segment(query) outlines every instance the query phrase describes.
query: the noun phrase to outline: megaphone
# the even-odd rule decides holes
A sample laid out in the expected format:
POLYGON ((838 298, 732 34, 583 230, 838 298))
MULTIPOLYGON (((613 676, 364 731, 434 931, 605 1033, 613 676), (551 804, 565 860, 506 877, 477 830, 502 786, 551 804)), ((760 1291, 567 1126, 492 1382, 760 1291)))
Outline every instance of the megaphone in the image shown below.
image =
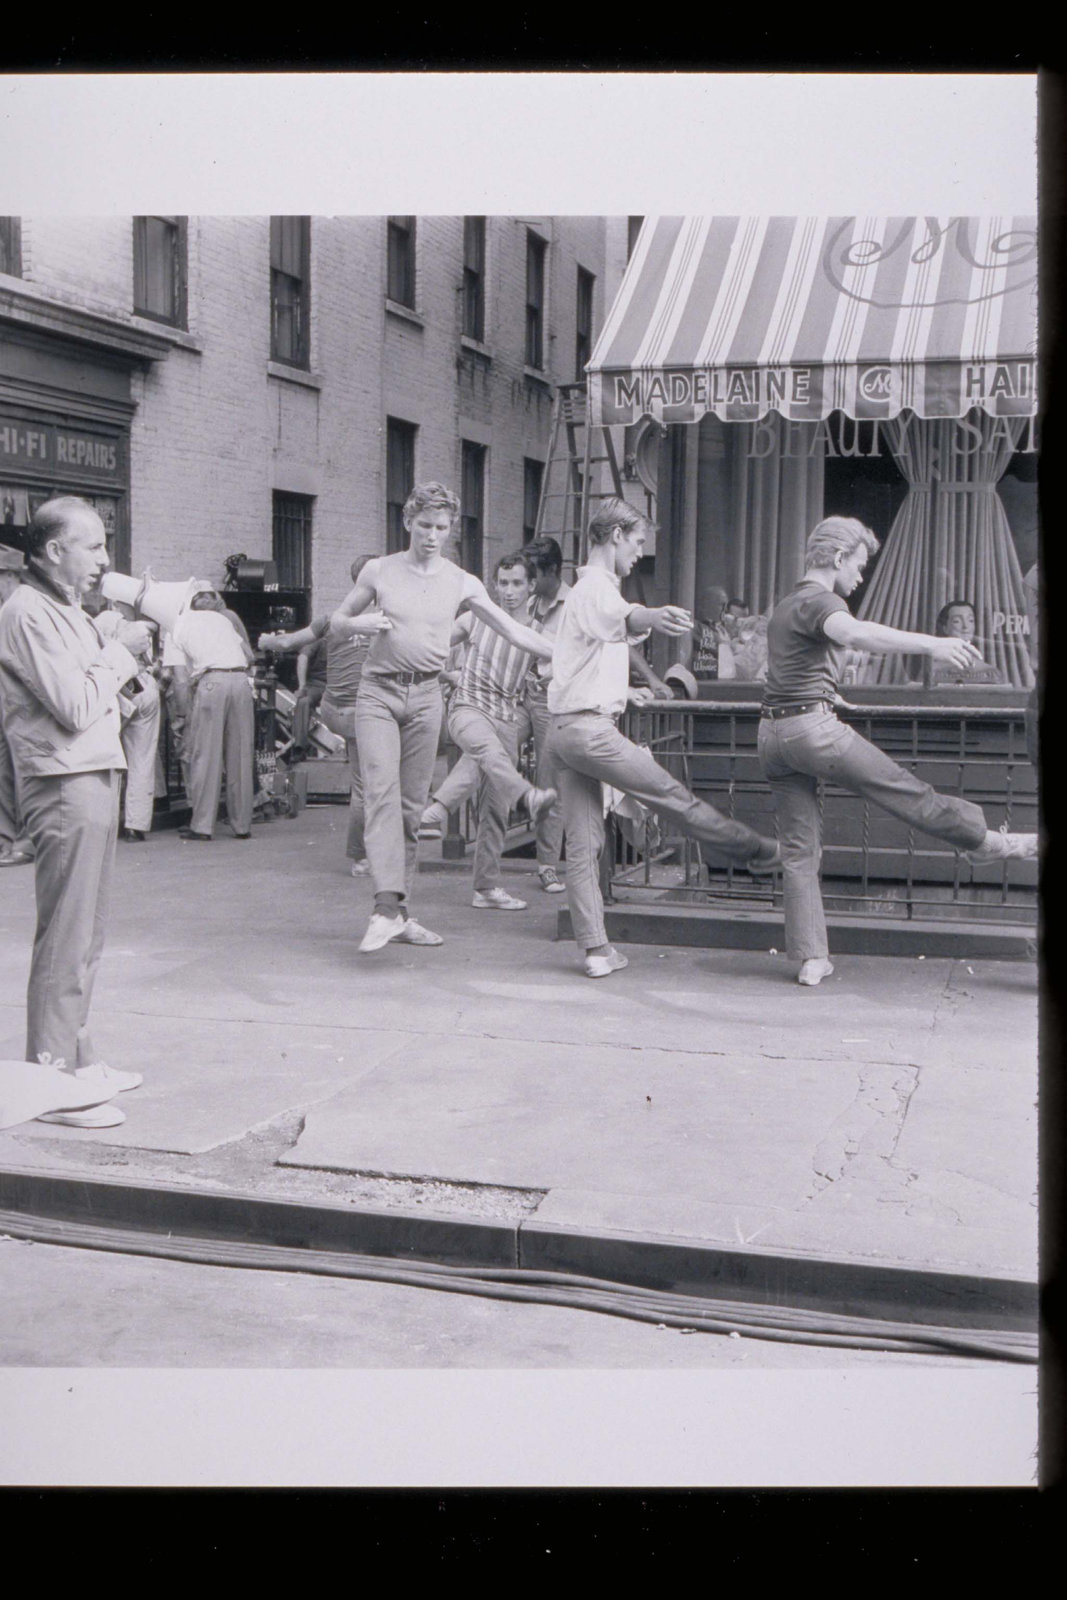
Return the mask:
POLYGON ((181 615, 186 611, 193 596, 199 592, 210 591, 211 587, 205 580, 191 578, 183 582, 159 582, 146 575, 140 579, 109 571, 101 577, 100 588, 105 597, 133 608, 138 615, 156 623, 165 630, 172 632, 181 615))

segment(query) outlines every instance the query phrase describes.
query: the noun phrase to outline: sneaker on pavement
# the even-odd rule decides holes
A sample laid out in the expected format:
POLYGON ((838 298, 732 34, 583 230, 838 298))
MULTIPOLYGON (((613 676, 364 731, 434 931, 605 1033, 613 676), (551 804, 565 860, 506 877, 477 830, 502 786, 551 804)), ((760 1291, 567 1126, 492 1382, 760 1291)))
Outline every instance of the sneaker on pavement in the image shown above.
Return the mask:
POLYGON ((1036 833, 1010 833, 1005 830, 991 831, 986 832, 985 840, 976 850, 966 852, 966 859, 973 864, 980 865, 1010 858, 1033 859, 1038 856, 1038 837, 1036 833))
POLYGON ((538 874, 541 886, 544 892, 552 894, 565 893, 566 885, 560 880, 555 868, 548 866, 538 868, 538 874))
POLYGON ((530 821, 535 824, 539 822, 544 814, 551 810, 558 800, 558 792, 553 788, 542 789, 532 788, 525 797, 526 808, 530 821))
POLYGON ((829 960, 820 958, 810 958, 802 963, 798 975, 798 983, 803 986, 817 986, 823 979, 832 975, 834 968, 829 960))
POLYGON ((82 1109, 46 1112, 39 1115, 35 1120, 46 1123, 83 1128, 97 1128, 117 1126, 126 1120, 124 1111, 110 1104, 100 1104, 82 1109))
POLYGON ((80 1082, 84 1082, 90 1087, 98 1086, 111 1093, 125 1092, 134 1089, 143 1083, 143 1074, 111 1068, 105 1062, 97 1062, 74 1070, 73 1076, 80 1082))
POLYGON ((379 949, 398 937, 403 931, 405 924, 403 916, 387 917, 379 913, 373 913, 359 947, 360 952, 368 953, 379 949))
POLYGON ((370 871, 370 864, 368 858, 366 858, 353 862, 350 869, 351 876, 357 877, 369 875, 370 871))
POLYGON ((628 959, 613 947, 604 955, 587 955, 584 962, 584 974, 591 978, 605 977, 628 966, 628 959))
POLYGON ((442 936, 420 925, 413 918, 408 918, 403 924, 402 928, 394 937, 394 942, 423 946, 438 946, 444 943, 442 936))
POLYGON ((776 840, 765 839, 759 851, 745 864, 748 871, 753 874, 771 873, 777 868, 781 867, 782 863, 779 844, 776 840))
POLYGON ((495 887, 486 891, 475 891, 472 900, 472 907, 481 909, 519 910, 527 908, 527 902, 517 897, 511 895, 501 887, 495 887))

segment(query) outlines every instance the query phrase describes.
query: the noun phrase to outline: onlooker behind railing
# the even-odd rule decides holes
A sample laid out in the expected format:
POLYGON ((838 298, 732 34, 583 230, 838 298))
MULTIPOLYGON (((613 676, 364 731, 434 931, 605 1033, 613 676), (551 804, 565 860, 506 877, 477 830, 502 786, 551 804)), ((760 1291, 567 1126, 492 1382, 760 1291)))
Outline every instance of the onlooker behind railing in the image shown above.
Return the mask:
MULTIPOLYGON (((995 667, 983 661, 961 668, 926 657, 925 663, 924 682, 927 687, 946 685, 1001 683, 1005 681, 1003 674, 995 667)), ((946 603, 938 614, 935 625, 935 636, 943 638, 958 638, 973 644, 978 651, 982 652, 983 642, 978 636, 975 606, 967 599, 957 598, 946 603)))

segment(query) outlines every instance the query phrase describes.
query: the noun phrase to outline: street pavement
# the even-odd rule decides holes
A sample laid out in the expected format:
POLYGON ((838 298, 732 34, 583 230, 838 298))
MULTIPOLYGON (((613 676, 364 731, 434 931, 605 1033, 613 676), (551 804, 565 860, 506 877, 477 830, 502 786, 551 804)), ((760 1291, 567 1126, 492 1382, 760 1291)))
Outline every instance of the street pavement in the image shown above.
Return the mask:
MULTIPOLYGON (((111 1065, 144 1071, 144 1087, 121 1097, 126 1123, 90 1133, 32 1122, 0 1134, 0 1166, 84 1171, 86 1163, 192 1181, 201 1163, 274 1123, 296 1134, 271 1156, 276 1173, 428 1182, 442 1212, 458 1197, 514 1195, 535 1222, 594 1236, 692 1242, 1036 1281, 1037 973, 1033 963, 846 956, 819 989, 801 990, 781 953, 627 946, 630 968, 600 982, 582 976, 574 944, 555 940, 558 899, 541 892, 531 860, 506 863, 506 887, 530 901, 524 913, 473 910, 469 869, 439 862, 439 845, 427 843, 411 909, 447 941, 436 950, 393 945, 366 957, 356 949, 372 905, 368 879, 351 879, 344 856, 345 808, 322 807, 254 829, 251 842, 236 842, 223 825, 209 846, 157 832, 143 845, 120 844, 108 940, 93 1005, 95 1043, 111 1065)), ((34 921, 32 869, 10 869, 0 883, 0 1057, 22 1057, 24 993, 34 921)))

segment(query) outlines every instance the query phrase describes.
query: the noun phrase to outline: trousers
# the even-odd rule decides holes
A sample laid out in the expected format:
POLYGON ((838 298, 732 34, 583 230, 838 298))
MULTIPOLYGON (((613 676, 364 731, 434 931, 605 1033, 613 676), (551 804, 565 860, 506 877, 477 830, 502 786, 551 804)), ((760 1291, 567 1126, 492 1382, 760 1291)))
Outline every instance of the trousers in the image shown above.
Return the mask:
POLYGON ((14 764, 7 740, 0 726, 0 844, 13 842, 21 836, 22 830, 14 764))
POLYGON ((151 830, 155 800, 156 757, 161 717, 160 691, 154 678, 145 673, 141 679, 142 689, 133 699, 135 711, 124 720, 121 730, 121 740, 127 763, 127 774, 122 819, 126 828, 147 832, 151 830))
POLYGON ((349 772, 350 790, 348 828, 346 844, 346 856, 353 861, 362 861, 366 856, 364 835, 365 815, 363 787, 355 725, 355 706, 335 707, 329 699, 324 699, 319 706, 320 719, 329 731, 344 739, 349 772))
POLYGON ((92 1064, 97 1059, 89 1036, 88 1019, 94 983, 103 947, 118 820, 120 771, 104 770, 67 775, 23 776, 20 791, 25 827, 35 846, 35 884, 37 920, 27 995, 27 1060, 34 1061, 44 1052, 72 1067, 92 1064))
POLYGON ((782 861, 786 949, 789 958, 801 961, 828 956, 826 924, 819 883, 822 842, 817 790, 820 777, 863 796, 913 827, 965 850, 973 849, 985 839, 986 823, 982 810, 970 801, 943 795, 905 769, 825 708, 790 718, 761 718, 757 741, 760 763, 774 796, 782 861))
POLYGON ((188 729, 189 797, 192 805, 191 828, 198 833, 212 834, 217 814, 220 784, 225 769, 227 817, 235 832, 244 834, 251 830, 254 796, 254 702, 245 673, 210 669, 200 677, 193 691, 188 729))
POLYGON ((728 818, 697 797, 656 762, 654 758, 619 732, 612 718, 592 710, 553 715, 549 745, 557 768, 568 854, 567 880, 570 914, 578 947, 587 951, 607 943, 597 862, 606 837, 601 784, 620 789, 671 821, 684 832, 733 862, 744 865, 766 846, 762 837, 744 824, 728 818))
MULTIPOLYGON (((519 745, 532 735, 534 742, 537 786, 542 789, 559 787, 555 764, 550 752, 548 738, 551 720, 545 695, 527 690, 519 708, 519 745)), ((555 804, 541 816, 536 828, 536 858, 539 866, 558 868, 560 864, 564 829, 561 803, 558 799, 555 804)))
POLYGON ((480 770, 477 832, 474 855, 474 890, 483 892, 499 885, 501 860, 510 810, 530 791, 531 786, 517 771, 519 740, 517 724, 493 717, 474 707, 453 701, 449 715, 449 731, 454 741, 480 770))
POLYGON ((393 892, 405 899, 416 869, 418 827, 429 796, 443 712, 440 682, 435 678, 411 686, 363 673, 357 697, 354 720, 363 783, 366 852, 375 893, 393 892))

